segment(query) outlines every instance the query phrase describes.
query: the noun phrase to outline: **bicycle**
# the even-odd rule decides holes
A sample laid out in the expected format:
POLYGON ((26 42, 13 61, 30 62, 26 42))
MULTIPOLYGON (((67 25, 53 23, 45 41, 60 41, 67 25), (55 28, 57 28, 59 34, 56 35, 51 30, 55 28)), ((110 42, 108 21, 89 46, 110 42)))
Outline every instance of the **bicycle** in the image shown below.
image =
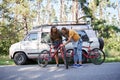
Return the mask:
MULTIPOLYGON (((93 64, 98 65, 102 64, 105 60, 105 54, 101 49, 97 48, 91 49, 91 44, 94 42, 92 41, 87 42, 89 43, 89 46, 82 46, 82 47, 87 49, 87 53, 84 51, 82 51, 82 57, 85 59, 90 59, 93 64)), ((66 55, 68 60, 68 64, 70 64, 71 60, 73 59, 74 53, 73 49, 68 49, 66 53, 66 55)))
MULTIPOLYGON (((51 44, 48 44, 50 48, 49 52, 48 50, 45 50, 41 51, 41 52, 38 57, 38 65, 41 67, 46 67, 48 63, 48 62, 52 61, 52 60, 55 56, 57 53, 57 52, 60 52, 64 62, 66 70, 67 68, 68 70, 68 63, 66 57, 66 52, 65 54, 66 50, 64 46, 61 45, 63 44, 60 44, 58 48, 53 52, 52 51, 53 47, 52 49, 51 44)), ((59 54, 60 53, 58 53, 58 54, 59 54)))

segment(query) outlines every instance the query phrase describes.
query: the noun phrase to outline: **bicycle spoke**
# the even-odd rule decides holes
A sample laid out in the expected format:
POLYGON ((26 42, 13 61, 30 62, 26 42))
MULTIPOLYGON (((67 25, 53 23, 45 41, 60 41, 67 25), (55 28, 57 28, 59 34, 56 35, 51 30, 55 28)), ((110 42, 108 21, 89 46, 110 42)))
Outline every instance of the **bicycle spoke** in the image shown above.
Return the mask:
POLYGON ((73 57, 73 49, 68 49, 66 52, 66 56, 68 64, 68 65, 72 65, 73 57))
POLYGON ((39 54, 38 59, 38 63, 40 67, 46 67, 48 63, 49 59, 50 61, 50 56, 49 51, 45 50, 44 50, 39 54))
POLYGON ((96 48, 92 50, 90 54, 90 58, 93 63, 97 65, 102 64, 103 63, 105 59, 105 55, 103 51, 97 48, 96 48))

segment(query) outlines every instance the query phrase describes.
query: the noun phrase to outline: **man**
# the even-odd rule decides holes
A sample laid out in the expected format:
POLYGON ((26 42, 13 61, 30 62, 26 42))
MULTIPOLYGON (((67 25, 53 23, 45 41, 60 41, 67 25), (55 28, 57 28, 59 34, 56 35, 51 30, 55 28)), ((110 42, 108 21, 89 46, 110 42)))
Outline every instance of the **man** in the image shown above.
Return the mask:
POLYGON ((68 44, 71 40, 74 48, 74 64, 73 64, 73 67, 79 67, 82 66, 82 40, 78 33, 74 30, 71 29, 70 31, 69 29, 65 28, 64 26, 61 31, 63 35, 69 40, 66 41, 66 43, 63 44, 64 47, 66 44, 68 44), (78 62, 78 65, 77 62, 78 62), (79 61, 79 62, 78 62, 79 61))

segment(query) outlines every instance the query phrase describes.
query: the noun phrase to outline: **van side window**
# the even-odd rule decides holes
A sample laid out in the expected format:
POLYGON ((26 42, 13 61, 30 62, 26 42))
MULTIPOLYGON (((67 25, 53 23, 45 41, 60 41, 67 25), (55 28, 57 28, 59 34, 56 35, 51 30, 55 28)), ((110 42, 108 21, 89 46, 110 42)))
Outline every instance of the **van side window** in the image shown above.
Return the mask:
POLYGON ((23 40, 27 41, 31 41, 39 39, 38 38, 38 34, 36 33, 31 33, 23 40))
POLYGON ((89 41, 89 39, 86 32, 83 30, 79 31, 78 32, 81 37, 83 41, 89 41))
POLYGON ((50 36, 49 32, 43 32, 41 35, 41 42, 44 43, 50 43, 50 36))

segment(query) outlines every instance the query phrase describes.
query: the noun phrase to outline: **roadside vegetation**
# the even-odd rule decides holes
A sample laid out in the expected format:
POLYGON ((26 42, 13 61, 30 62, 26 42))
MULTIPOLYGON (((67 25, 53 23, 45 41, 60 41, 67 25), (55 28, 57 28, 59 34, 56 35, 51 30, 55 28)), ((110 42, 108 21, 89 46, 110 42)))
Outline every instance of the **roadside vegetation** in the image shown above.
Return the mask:
POLYGON ((9 55, 0 55, 0 65, 14 65, 13 59, 12 61, 8 56, 9 55))

